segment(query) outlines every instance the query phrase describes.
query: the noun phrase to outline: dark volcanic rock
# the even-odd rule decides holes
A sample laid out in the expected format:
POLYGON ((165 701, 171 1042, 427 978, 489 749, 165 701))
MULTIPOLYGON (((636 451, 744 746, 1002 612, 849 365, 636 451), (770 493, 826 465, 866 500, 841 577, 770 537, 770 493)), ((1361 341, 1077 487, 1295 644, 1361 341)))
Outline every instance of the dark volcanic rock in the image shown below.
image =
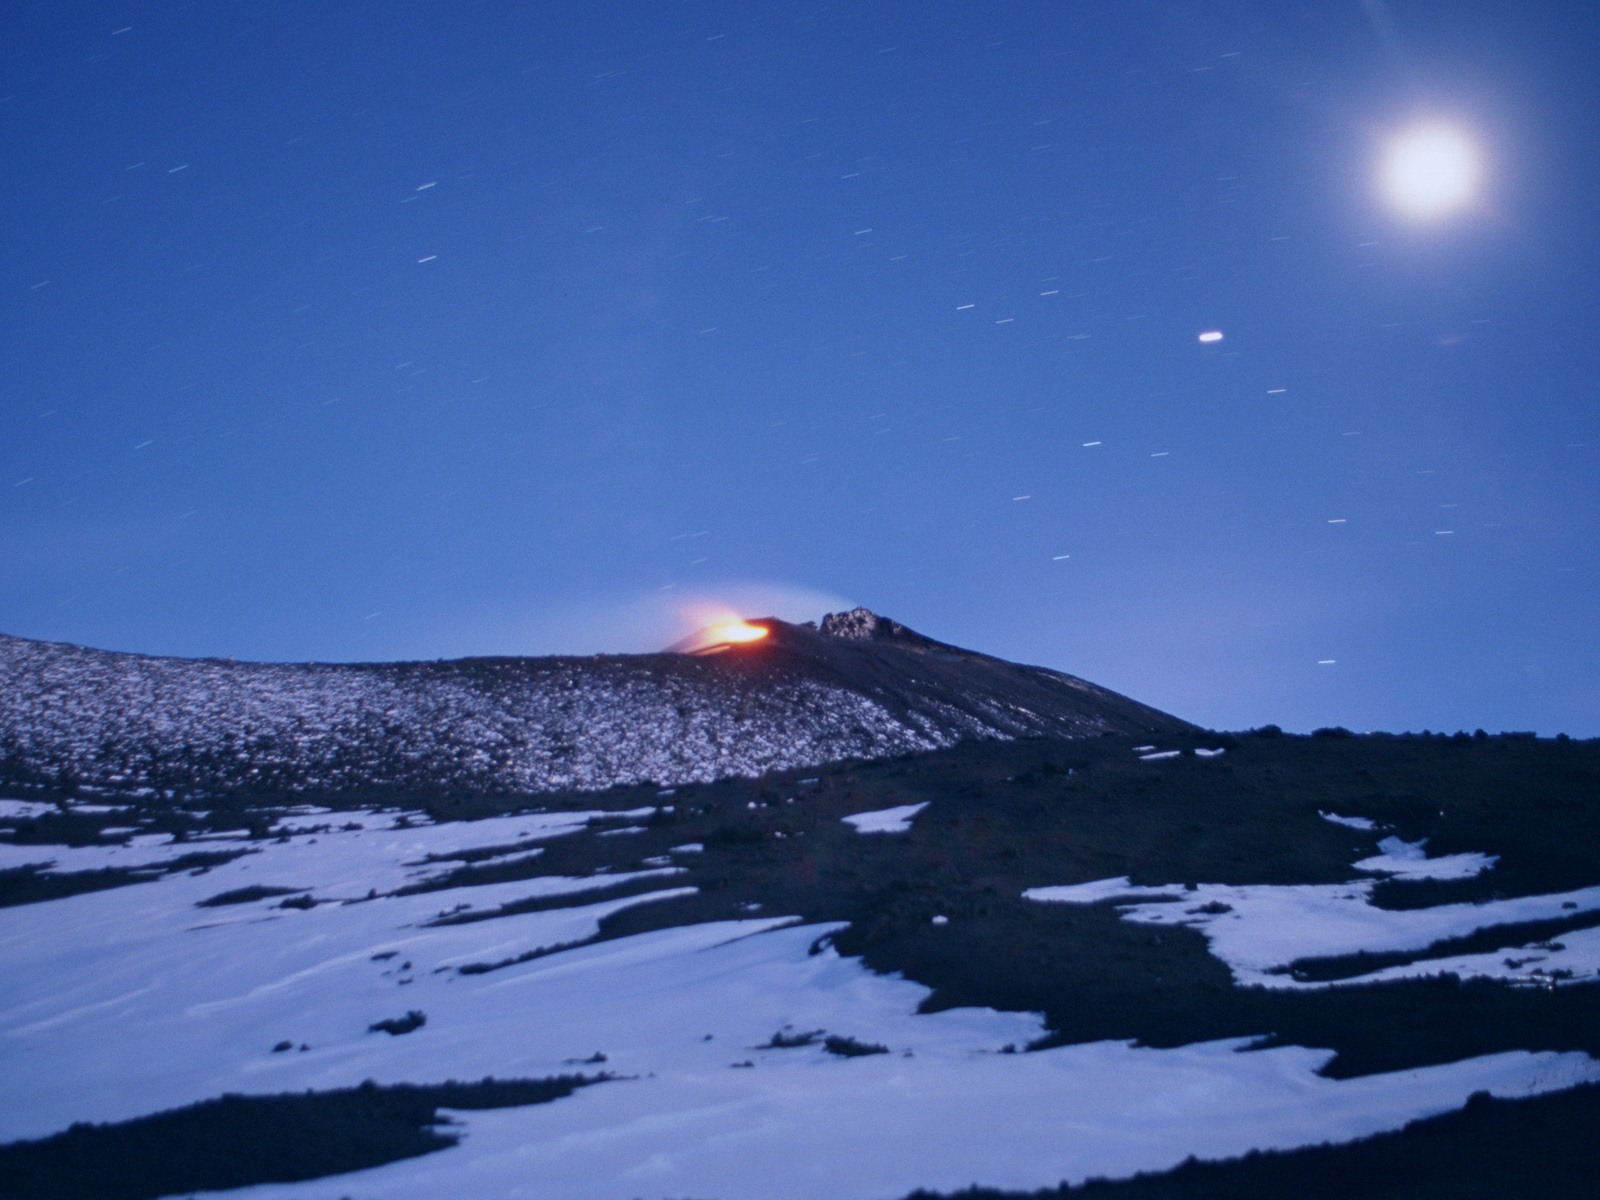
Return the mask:
POLYGON ((859 607, 848 612, 826 614, 820 625, 820 632, 826 635, 853 640, 892 639, 904 642, 916 641, 928 645, 938 645, 891 619, 882 617, 863 607, 859 607))
POLYGON ((651 781, 669 784, 934 749, 968 738, 1160 733, 1188 727, 1182 721, 1063 673, 1008 662, 934 641, 863 609, 826 616, 819 629, 766 618, 767 638, 702 656, 669 653, 620 656, 476 659, 382 664, 259 664, 147 657, 0 636, 0 782, 182 795, 272 791, 308 794, 358 787, 526 794, 651 781))

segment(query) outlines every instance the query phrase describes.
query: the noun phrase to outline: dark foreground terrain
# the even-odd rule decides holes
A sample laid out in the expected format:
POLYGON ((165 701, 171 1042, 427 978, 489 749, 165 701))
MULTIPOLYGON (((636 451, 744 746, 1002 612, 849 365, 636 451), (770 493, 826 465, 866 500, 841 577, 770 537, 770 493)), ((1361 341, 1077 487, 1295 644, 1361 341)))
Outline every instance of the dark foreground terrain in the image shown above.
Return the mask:
MULTIPOLYGON (((315 798, 330 809, 383 806, 440 821, 470 821, 521 809, 658 809, 626 843, 602 836, 557 838, 533 862, 464 860, 419 890, 634 869, 690 842, 705 850, 682 860, 688 895, 618 911, 601 923, 601 939, 760 911, 846 925, 830 937, 837 951, 932 988, 924 1010, 973 1005, 1044 1013, 1048 1036, 1017 1051, 1113 1038, 1166 1047, 1235 1036, 1333 1050, 1326 1074, 1343 1079, 1512 1050, 1600 1051, 1600 980, 1532 974, 1516 982, 1448 975, 1290 991, 1239 986, 1196 928, 1130 923, 1110 904, 1044 904, 1024 899, 1025 889, 1127 876, 1131 886, 1173 887, 1176 904, 1189 884, 1343 884, 1383 837, 1425 842, 1430 857, 1483 851, 1499 861, 1471 879, 1380 882, 1371 902, 1395 910, 1565 892, 1600 884, 1600 743, 1499 736, 1284 735, 1269 729, 1234 735, 1169 731, 1158 743, 1172 757, 1143 759, 1152 744, 1130 737, 967 742, 944 751, 677 787, 664 808, 657 786, 520 797, 336 790, 315 798), (851 814, 927 803, 904 834, 863 836, 841 820, 851 814), (1371 830, 1330 822, 1325 813, 1371 821, 1371 830)), ((451 1145, 449 1125, 433 1125, 433 1109, 547 1100, 589 1079, 457 1086, 448 1100, 425 1088, 220 1100, 130 1123, 77 1127, 50 1140, 0 1146, 0 1197, 157 1196, 170 1191, 319 1176, 451 1145), (352 1132, 331 1160, 327 1140, 302 1136, 307 1123, 352 1132)), ((966 1197, 1455 1196, 1600 1194, 1600 1172, 1587 1161, 1600 1120, 1600 1087, 1519 1100, 1476 1099, 1465 1109, 1356 1143, 1181 1167, 1165 1174, 1038 1193, 970 1192, 966 1197)), ((99 816, 59 791, 14 778, 3 793, 52 806, 30 817, 0 820, 6 842, 44 846, 102 844, 107 826, 195 840, 236 831, 236 841, 208 841, 163 869, 194 872, 272 838, 285 811, 306 796, 242 790, 197 804, 127 795, 99 816)), ((1344 981, 1385 966, 1525 947, 1600 926, 1600 913, 1578 911, 1531 926, 1504 926, 1384 958, 1292 963, 1296 979, 1344 981)), ((25 868, 0 872, 0 905, 31 905, 80 890, 150 886, 160 875, 109 870, 65 874, 25 868)), ((291 888, 216 895, 205 903, 297 902, 291 888)), ((498 972, 531 957, 460 964, 462 975, 498 972)), ((512 911, 471 910, 440 921, 493 920, 512 911)))

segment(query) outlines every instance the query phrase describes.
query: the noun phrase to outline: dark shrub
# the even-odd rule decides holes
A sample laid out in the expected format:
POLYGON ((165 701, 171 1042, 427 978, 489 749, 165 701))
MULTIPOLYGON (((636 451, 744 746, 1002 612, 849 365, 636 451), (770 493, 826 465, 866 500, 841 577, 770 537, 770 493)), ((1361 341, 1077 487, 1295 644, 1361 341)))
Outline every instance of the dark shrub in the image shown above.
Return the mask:
MULTIPOLYGON (((247 903, 266 898, 293 894, 297 889, 262 885, 252 885, 219 893, 196 903, 196 907, 213 907, 247 903)), ((297 904, 296 907, 310 907, 310 904, 297 904)))
POLYGON ((822 1029, 803 1033, 787 1033, 783 1031, 775 1032, 767 1043, 759 1048, 768 1049, 798 1048, 814 1044, 823 1034, 822 1029))
POLYGON ((864 1043, 847 1036, 829 1035, 824 1041, 824 1047, 828 1052, 841 1057, 856 1057, 888 1053, 888 1048, 884 1045, 872 1043, 864 1043))
POLYGON ((403 1018, 391 1018, 382 1020, 369 1025, 369 1032, 384 1032, 394 1036, 407 1034, 425 1025, 427 1017, 421 1010, 410 1010, 403 1018))

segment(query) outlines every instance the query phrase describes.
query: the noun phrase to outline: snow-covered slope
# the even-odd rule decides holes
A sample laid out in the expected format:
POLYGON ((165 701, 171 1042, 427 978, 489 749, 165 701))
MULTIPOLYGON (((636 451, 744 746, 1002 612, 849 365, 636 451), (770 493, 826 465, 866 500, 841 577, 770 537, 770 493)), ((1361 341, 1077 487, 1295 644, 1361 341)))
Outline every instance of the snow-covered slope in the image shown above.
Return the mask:
MULTIPOLYGON (((1108 1039, 1015 1052, 1049 1033, 1039 1014, 976 1006, 928 1008, 926 986, 873 972, 831 944, 846 926, 745 903, 738 918, 696 909, 727 869, 700 862, 718 851, 680 845, 654 855, 717 796, 629 809, 555 809, 436 824, 421 812, 281 810, 265 836, 239 842, 232 861, 135 885, 0 909, 0 1171, 29 1166, 18 1139, 71 1138, 73 1122, 118 1122, 99 1134, 79 1127, 91 1191, 72 1191, 57 1174, 0 1181, 0 1195, 188 1195, 200 1181, 230 1179, 232 1146, 294 1144, 316 1096, 484 1079, 558 1080, 585 1069, 588 1086, 555 1102, 493 1105, 445 1114, 446 1140, 323 1174, 296 1148, 293 1167, 257 1173, 249 1197, 304 1200, 551 1195, 583 1200, 709 1196, 770 1200, 895 1200, 917 1186, 956 1190, 974 1181, 1015 1190, 1174 1168, 1190 1155, 1213 1159, 1361 1137, 1461 1107, 1474 1092, 1526 1098, 1600 1080, 1600 1062, 1582 1052, 1517 1049, 1343 1079, 1326 1073, 1333 1051, 1232 1036, 1164 1048, 1108 1039), (201 1122, 168 1143, 139 1119, 241 1093, 267 1098, 278 1119, 230 1127, 208 1146, 201 1122), (645 911, 656 916, 637 932, 605 937, 609 921, 645 911), (151 1186, 117 1191, 114 1174, 147 1170, 151 1186)), ((1223 894, 1255 926, 1292 926, 1301 952, 1399 945, 1374 920, 1352 924, 1336 893, 1367 891, 1362 882, 1320 888, 1285 921, 1285 888, 1199 888, 1197 900, 1223 894)), ((764 810, 765 841, 859 845, 840 825, 922 836, 932 806, 839 815, 851 792, 830 787, 764 810)), ((0 846, 0 869, 29 860, 58 875, 105 865, 106 847, 0 846)), ((1450 907, 1390 914, 1424 930, 1409 945, 1526 914, 1450 907)), ((1074 904, 1149 896, 1123 880, 1032 890, 1030 900, 1074 904)), ((154 861, 185 848, 145 835, 124 848, 123 861, 154 861)), ((934 918, 941 938, 982 917, 934 918)), ((1585 910, 1600 908, 1600 888, 1575 895, 1585 910)), ((1384 857, 1354 863, 1352 870, 1393 870, 1384 857)), ((1167 903, 1172 918, 1216 910, 1167 903)), ((1561 912, 1559 896, 1523 902, 1561 912)), ((1448 874, 1453 859, 1418 860, 1448 874)), ((1600 962, 1589 942, 1585 978, 1600 962)))
POLYGON ((353 788, 515 793, 604 788, 621 783, 703 781, 854 758, 870 759, 948 746, 962 739, 1161 732, 1185 727, 1177 719, 1075 678, 946 646, 863 610, 826 617, 820 629, 766 620, 767 638, 717 654, 480 659, 386 664, 267 664, 147 657, 0 636, 0 778, 129 792, 145 789, 188 795, 233 791, 329 792, 353 788))

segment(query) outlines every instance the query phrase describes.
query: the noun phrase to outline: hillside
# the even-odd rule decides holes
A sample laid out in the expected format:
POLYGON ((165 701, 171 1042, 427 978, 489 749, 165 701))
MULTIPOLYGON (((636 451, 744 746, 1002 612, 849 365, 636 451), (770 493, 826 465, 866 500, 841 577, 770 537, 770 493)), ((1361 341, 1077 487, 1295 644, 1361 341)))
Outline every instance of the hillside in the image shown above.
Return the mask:
POLYGON ((1158 733, 1187 727, 1181 721, 1076 678, 947 646, 862 610, 827 617, 819 628, 764 619, 769 636, 726 653, 475 659, 384 664, 263 664, 148 657, 0 637, 0 777, 49 786, 193 796, 247 791, 317 795, 359 790, 519 794, 653 782, 673 784, 936 749, 965 738, 1158 733))

